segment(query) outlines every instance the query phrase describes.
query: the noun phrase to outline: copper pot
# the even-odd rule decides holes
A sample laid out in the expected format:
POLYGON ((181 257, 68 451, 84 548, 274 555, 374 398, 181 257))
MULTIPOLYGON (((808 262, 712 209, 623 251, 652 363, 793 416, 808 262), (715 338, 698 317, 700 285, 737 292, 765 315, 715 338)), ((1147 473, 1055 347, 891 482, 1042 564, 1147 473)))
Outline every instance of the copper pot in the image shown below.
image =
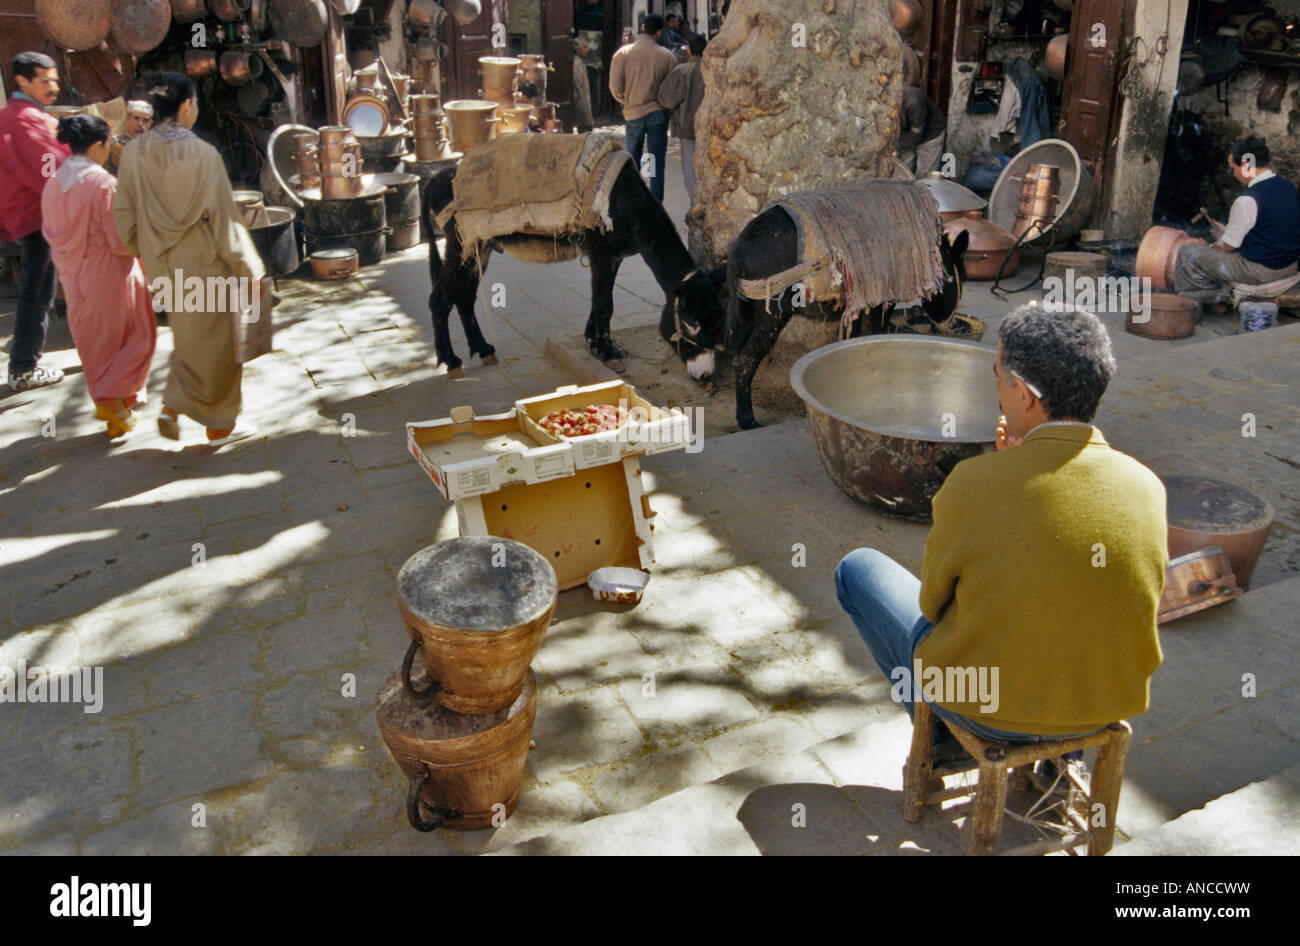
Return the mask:
POLYGON ((240 19, 241 11, 239 4, 234 0, 207 0, 207 6, 215 17, 223 22, 234 22, 240 19))
POLYGON ((184 53, 185 73, 192 79, 199 80, 217 74, 218 70, 218 58, 215 50, 199 49, 189 49, 184 53))
POLYGON ((40 29, 50 40, 71 51, 81 51, 96 48, 108 38, 113 23, 113 6, 111 0, 86 0, 75 7, 60 0, 35 0, 35 18, 40 29))
POLYGON ((1043 233, 1055 220, 1060 196, 1060 168, 1051 165, 1033 164, 1023 178, 1016 217, 1012 232, 1016 238, 1033 229, 1043 233))
POLYGON ((996 279, 1000 269, 1003 275, 1015 274, 1019 263, 1019 253, 1018 248, 1007 261, 1007 253, 1015 244, 1016 236, 992 221, 979 217, 967 217, 944 223, 943 230, 953 242, 963 230, 969 233, 969 244, 963 259, 964 268, 968 279, 974 281, 996 279))
POLYGON ((501 122, 496 133, 501 134, 527 132, 532 116, 532 106, 524 105, 522 106, 512 106, 501 109, 501 122))
POLYGON ((418 94, 411 96, 412 111, 413 115, 430 114, 441 114, 440 96, 436 94, 418 94))
POLYGON ((454 149, 463 153, 494 138, 499 104, 486 100, 459 100, 447 102, 444 107, 451 131, 454 149))
POLYGON ((1194 336, 1199 303, 1194 300, 1166 292, 1152 292, 1144 296, 1148 307, 1145 313, 1131 311, 1134 307, 1131 300, 1130 309, 1125 321, 1125 329, 1130 333, 1154 339, 1176 339, 1194 336))
POLYGON ((202 19, 207 15, 207 6, 205 0, 171 0, 170 4, 172 15, 176 22, 184 24, 192 23, 202 19))
POLYGON ((340 200, 362 196, 364 191, 364 183, 360 174, 335 176, 325 172, 323 167, 321 182, 321 195, 323 200, 340 200))
POLYGON ((893 0, 892 23, 895 30, 900 34, 907 35, 919 28, 923 20, 922 8, 918 0, 893 0))
POLYGON ((554 103, 546 103, 546 104, 535 107, 536 120, 539 125, 547 121, 556 120, 556 107, 554 103))
POLYGON ((432 0, 412 0, 406 14, 406 22, 419 26, 429 27, 435 32, 439 30, 446 18, 446 11, 432 0))
POLYGON ((1274 520, 1274 510, 1266 500, 1234 484, 1203 477, 1170 475, 1162 477, 1166 488, 1169 555, 1174 557, 1211 546, 1220 546, 1227 554, 1238 584, 1244 591, 1248 586, 1274 520))
POLYGON ((1169 289, 1173 287, 1178 251, 1184 243, 1195 242, 1204 245, 1204 241, 1176 229, 1162 226, 1154 226, 1147 231, 1139 245, 1135 266, 1135 276, 1150 278, 1153 289, 1169 289))
POLYGON ((483 90, 512 93, 515 88, 518 70, 522 60, 512 57, 484 56, 478 58, 483 90))
POLYGON ((158 46, 166 37, 172 21, 172 12, 169 0, 112 0, 112 24, 109 35, 109 42, 120 54, 138 55, 151 50, 158 46))
POLYGON ((1065 74, 1069 37, 1068 33, 1063 33, 1053 38, 1047 45, 1044 60, 1045 71, 1053 78, 1060 80, 1064 78, 1065 74))
POLYGON ((1166 570, 1164 587, 1157 613, 1157 624, 1163 624, 1187 615, 1234 599, 1242 593, 1235 579, 1229 557, 1220 546, 1212 546, 1172 558, 1166 570))
POLYGON ((953 221, 970 219, 979 220, 984 219, 984 214, 983 210, 969 210, 967 211, 940 211, 940 217, 942 222, 946 224, 953 221))
POLYGON ((421 37, 415 45, 414 54, 417 61, 424 63, 431 63, 439 61, 446 57, 449 50, 445 43, 431 37, 421 37))
POLYGON ((240 86, 245 85, 262 74, 264 66, 261 59, 256 54, 238 51, 229 51, 222 54, 219 61, 219 68, 222 79, 227 84, 233 86, 240 86))
POLYGON ((446 9, 459 24, 468 25, 474 22, 482 13, 481 0, 445 0, 446 9))
POLYGON ((358 91, 371 92, 378 88, 379 84, 378 65, 372 65, 364 68, 355 70, 353 74, 356 80, 357 87, 358 91))
POLYGON ((554 134, 564 133, 564 128, 563 121, 556 119, 549 119, 541 122, 541 129, 543 133, 554 134))
POLYGON ((346 278, 357 272, 359 265, 359 257, 356 249, 332 249, 313 252, 309 258, 313 278, 324 280, 334 280, 346 278))
POLYGON ((318 130, 319 136, 319 148, 323 153, 330 145, 348 142, 355 142, 355 135, 352 129, 346 126, 324 126, 318 130))

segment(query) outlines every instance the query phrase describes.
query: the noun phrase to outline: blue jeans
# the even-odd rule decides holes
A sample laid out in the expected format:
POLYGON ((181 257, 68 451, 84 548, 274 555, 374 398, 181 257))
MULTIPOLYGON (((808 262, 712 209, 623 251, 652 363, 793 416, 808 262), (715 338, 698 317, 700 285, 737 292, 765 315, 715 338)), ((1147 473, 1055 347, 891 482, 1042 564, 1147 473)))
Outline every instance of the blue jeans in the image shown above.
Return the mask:
POLYGON ((15 322, 8 369, 11 377, 19 376, 35 368, 43 353, 48 325, 48 311, 54 300, 56 272, 52 263, 50 247, 39 229, 17 241, 21 244, 20 279, 15 322))
POLYGON ((680 139, 681 145, 681 155, 683 176, 688 196, 688 202, 693 204, 693 197, 697 180, 694 166, 695 148, 695 139, 680 139))
POLYGON ((626 122, 626 146, 639 173, 641 169, 643 148, 647 148, 653 159, 652 175, 649 184, 653 196, 662 203, 664 192, 664 163, 666 155, 670 116, 668 111, 660 109, 626 122))
MULTIPOLYGON (((920 581, 886 555, 873 549, 857 549, 844 557, 834 573, 839 602, 851 618, 887 679, 896 668, 912 668, 914 650, 935 627, 922 613, 919 606, 920 581)), ((1071 736, 1015 733, 986 726, 971 718, 930 702, 933 713, 947 723, 989 740, 1018 743, 1032 743, 1065 739, 1071 736)), ((905 686, 903 704, 910 717, 913 713, 912 695, 905 686)))

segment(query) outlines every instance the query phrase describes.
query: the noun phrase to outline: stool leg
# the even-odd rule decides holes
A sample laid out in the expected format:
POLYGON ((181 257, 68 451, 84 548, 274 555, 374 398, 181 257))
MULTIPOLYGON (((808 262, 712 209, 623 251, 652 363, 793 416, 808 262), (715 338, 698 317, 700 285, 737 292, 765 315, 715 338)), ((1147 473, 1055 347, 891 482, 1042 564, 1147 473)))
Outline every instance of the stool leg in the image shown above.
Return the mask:
POLYGON ((972 818, 969 853, 973 855, 990 855, 996 853, 998 847, 1008 784, 1008 772, 1002 752, 998 750, 988 750, 980 761, 978 786, 972 818))
POLYGON ((1102 816, 1105 822, 1100 826, 1092 826, 1093 811, 1088 812, 1089 856, 1103 856, 1112 848, 1120 791, 1132 729, 1126 722, 1112 724, 1112 738, 1100 746, 1090 786, 1090 809, 1099 804, 1103 807, 1102 816))
POLYGON ((935 717, 925 701, 917 701, 914 707, 914 722, 912 742, 904 771, 904 817, 907 822, 914 823, 919 821, 925 800, 932 769, 935 717))

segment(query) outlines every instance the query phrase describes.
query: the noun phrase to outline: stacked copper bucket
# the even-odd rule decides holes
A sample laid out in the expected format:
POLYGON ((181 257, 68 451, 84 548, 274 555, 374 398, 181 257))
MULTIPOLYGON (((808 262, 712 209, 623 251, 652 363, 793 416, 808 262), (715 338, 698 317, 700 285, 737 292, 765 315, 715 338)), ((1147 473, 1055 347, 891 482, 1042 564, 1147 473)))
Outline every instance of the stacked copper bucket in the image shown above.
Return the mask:
POLYGON ((441 107, 439 95, 433 94, 418 94, 411 97, 414 120, 415 156, 418 161, 439 161, 450 157, 450 148, 448 143, 445 122, 446 116, 441 107))
POLYGON ((361 196, 363 191, 363 162, 360 144, 351 128, 344 126, 326 126, 319 130, 318 158, 320 163, 321 195, 324 200, 339 200, 361 196))
POLYGON ((1028 240, 1045 232, 1056 220, 1061 188, 1059 168, 1053 165, 1032 164, 1022 183, 1015 224, 1011 233, 1018 238, 1034 230, 1026 239, 1028 240))
POLYGON ((441 826, 462 830, 500 826, 516 807, 536 713, 536 678, 530 667, 555 608, 558 590, 555 571, 543 555, 513 540, 482 536, 457 538, 425 548, 407 560, 396 579, 400 612, 411 640, 401 669, 387 677, 375 700, 380 732, 408 782, 407 817, 414 828, 427 832, 441 826))
POLYGON ((300 133, 295 135, 295 164, 301 183, 301 189, 313 189, 321 186, 321 179, 318 148, 317 143, 319 136, 315 134, 300 133))

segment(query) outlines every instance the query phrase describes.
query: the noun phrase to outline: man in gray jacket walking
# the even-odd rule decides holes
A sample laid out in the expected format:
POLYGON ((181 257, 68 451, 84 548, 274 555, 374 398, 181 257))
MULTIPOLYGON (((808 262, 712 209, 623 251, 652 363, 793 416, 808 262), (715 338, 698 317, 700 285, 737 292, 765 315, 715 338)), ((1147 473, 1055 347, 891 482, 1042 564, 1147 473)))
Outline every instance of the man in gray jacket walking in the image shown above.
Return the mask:
POLYGON ((695 117, 703 98, 704 84, 701 68, 701 58, 707 42, 703 36, 694 33, 689 40, 689 57, 686 62, 675 67, 659 87, 658 96, 659 105, 671 110, 670 133, 681 141, 682 168, 688 197, 692 203, 696 181, 694 164, 695 146, 695 117))

